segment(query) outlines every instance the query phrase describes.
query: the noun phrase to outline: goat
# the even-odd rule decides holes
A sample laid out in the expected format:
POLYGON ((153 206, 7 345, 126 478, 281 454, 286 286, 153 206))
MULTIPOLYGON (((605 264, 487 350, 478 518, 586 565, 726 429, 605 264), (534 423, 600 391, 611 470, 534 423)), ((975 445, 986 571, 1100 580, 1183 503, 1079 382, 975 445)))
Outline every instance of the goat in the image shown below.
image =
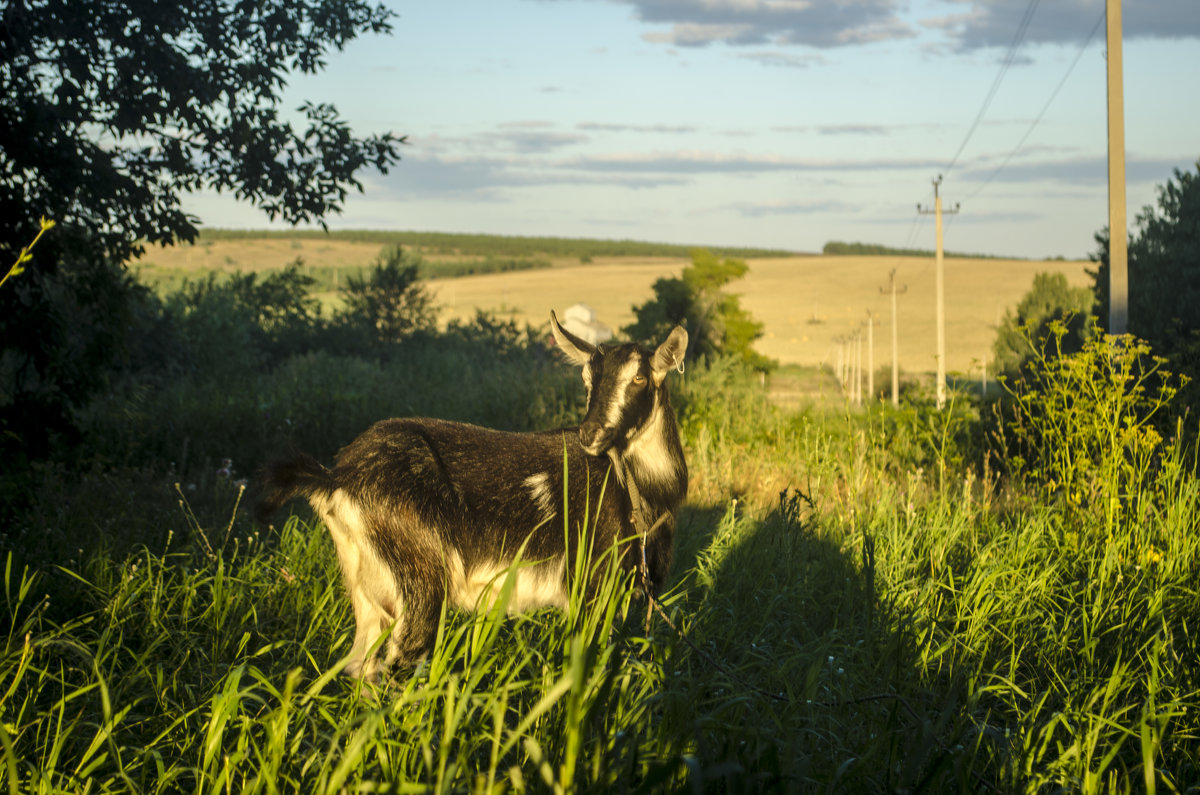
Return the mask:
POLYGON ((551 311, 551 330, 567 361, 580 366, 588 400, 581 426, 531 433, 504 432, 456 422, 422 418, 380 420, 339 452, 332 470, 305 454, 270 465, 263 473, 263 495, 256 514, 262 523, 289 498, 306 497, 333 537, 357 626, 344 673, 372 680, 396 663, 413 664, 433 650, 442 603, 468 610, 495 602, 500 575, 521 557, 508 607, 510 613, 546 606, 567 607, 574 574, 569 564, 581 543, 595 555, 617 547, 620 564, 626 572, 644 563, 648 586, 657 592, 666 580, 672 558, 675 514, 686 494, 688 473, 665 381, 671 369, 682 369, 688 334, 678 325, 655 351, 633 343, 596 347, 563 329, 551 311), (371 653, 372 643, 390 628, 383 661, 371 653), (627 541, 641 533, 641 548, 635 552, 627 541), (558 511, 565 498, 567 533, 558 511))

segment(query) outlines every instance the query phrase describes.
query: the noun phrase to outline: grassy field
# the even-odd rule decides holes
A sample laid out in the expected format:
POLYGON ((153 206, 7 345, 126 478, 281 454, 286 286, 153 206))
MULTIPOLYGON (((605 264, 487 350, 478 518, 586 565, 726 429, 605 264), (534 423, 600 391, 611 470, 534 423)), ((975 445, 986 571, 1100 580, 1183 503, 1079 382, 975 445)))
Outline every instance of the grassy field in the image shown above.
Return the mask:
MULTIPOLYGON (((215 291, 201 305, 162 307, 153 359, 120 375, 77 414, 78 434, 64 455, 17 472, 21 506, 0 529, 5 564, 0 630, 0 788, 12 793, 674 792, 1196 792, 1200 776, 1200 495, 1193 423, 1143 346, 1101 339, 1077 355, 1034 362, 1026 386, 999 407, 956 393, 944 412, 922 402, 847 408, 797 400, 784 409, 768 400, 759 378, 723 359, 670 377, 691 478, 663 609, 683 637, 658 616, 647 629, 629 581, 609 572, 604 599, 513 617, 445 613, 433 657, 375 687, 338 676, 354 630, 331 539, 302 505, 263 528, 247 519, 256 468, 285 448, 305 449, 324 461, 373 422, 392 415, 436 416, 521 431, 577 423, 584 394, 579 375, 518 329, 484 321, 398 342, 373 342, 318 323, 280 329, 268 313, 215 291)), ((798 318, 857 308, 895 262, 849 259, 753 260, 744 292, 754 314, 755 274, 766 280, 762 307, 796 304, 798 318), (804 287, 809 297, 784 303, 782 293, 804 287)), ((495 277, 492 300, 526 300, 495 285, 521 276, 575 274, 555 290, 582 286, 585 273, 617 275, 597 292, 623 296, 682 262, 571 264, 495 277)), ((535 306, 580 300, 527 287, 535 306)), ((1008 264, 988 260, 978 291, 1008 264)), ((923 261, 916 261, 907 297, 916 299, 923 261)), ((823 383, 813 370, 791 369, 790 377, 823 383)))
MULTIPOLYGON (((0 784, 13 793, 88 792, 902 792, 1192 791, 1200 773, 1200 675, 1197 670, 1200 566, 1195 459, 1146 424, 1146 401, 1126 401, 1104 365, 1112 348, 1079 363, 1080 374, 1101 388, 1071 409, 1085 419, 1071 430, 1050 422, 1041 461, 1002 479, 973 448, 972 415, 963 401, 943 413, 875 408, 863 414, 777 410, 751 380, 727 365, 691 370, 674 384, 692 480, 665 609, 686 640, 657 618, 646 633, 628 581, 608 575, 609 599, 519 616, 445 614, 433 658, 377 687, 338 678, 339 659, 349 648, 352 624, 330 538, 305 510, 267 530, 246 523, 237 484, 210 476, 176 488, 181 507, 158 517, 163 537, 128 557, 92 556, 56 570, 74 589, 69 611, 41 599, 43 573, 5 569, 6 640, 0 662, 0 784), (224 511, 199 519, 190 506, 206 492, 224 511), (1064 445, 1079 454, 1073 464, 1049 458, 1064 445)), ((352 415, 384 391, 455 412, 514 376, 509 368, 490 372, 482 357, 468 383, 442 353, 387 365, 310 358, 220 389, 221 404, 195 382, 174 412, 237 450, 235 417, 296 392, 288 417, 297 429, 337 408, 352 415)), ((122 490, 101 488, 98 500, 123 502, 122 490)), ((553 374, 532 372, 544 390, 553 374)))
MULTIPOLYGON (((756 345, 761 353, 785 363, 812 366, 834 361, 834 338, 847 335, 873 311, 876 367, 882 367, 891 360, 891 298, 880 293, 894 268, 898 285, 908 290, 898 297, 899 358, 901 369, 911 373, 932 372, 936 347, 933 259, 920 257, 813 256, 751 258, 748 277, 731 288, 743 296, 743 305, 765 325, 765 337, 756 345)), ((480 309, 535 325, 545 324, 550 308, 561 310, 580 301, 592 307, 601 321, 616 329, 632 321, 632 307, 649 299, 655 279, 678 275, 690 261, 684 256, 597 256, 585 265, 576 257, 549 257, 518 252, 517 257, 535 256, 552 267, 429 280, 429 288, 442 308, 442 320, 471 318, 480 309)), ((209 270, 229 272, 279 269, 301 257, 320 283, 317 294, 329 305, 337 300, 335 273, 358 272, 379 256, 379 242, 320 238, 236 237, 201 241, 200 245, 150 250, 134 267, 162 291, 209 270)), ((1073 286, 1090 285, 1085 262, 950 258, 945 263, 947 370, 978 377, 982 360, 989 355, 999 319, 1030 289, 1035 273, 1062 272, 1073 286)), ((436 251, 425 254, 430 262, 463 262, 463 256, 436 251)))

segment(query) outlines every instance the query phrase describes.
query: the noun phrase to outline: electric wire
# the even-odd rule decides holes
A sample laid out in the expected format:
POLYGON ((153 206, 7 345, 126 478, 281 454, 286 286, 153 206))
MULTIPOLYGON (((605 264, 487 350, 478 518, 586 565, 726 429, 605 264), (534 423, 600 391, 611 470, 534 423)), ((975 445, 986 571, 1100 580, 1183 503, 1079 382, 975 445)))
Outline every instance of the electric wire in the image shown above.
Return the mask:
POLYGON ((1033 121, 1012 149, 1003 160, 991 173, 986 180, 967 196, 968 201, 982 192, 1007 165, 1021 148, 1042 119, 1071 75, 1105 19, 1105 14, 1103 10, 1076 55, 1057 85, 1033 121))
POLYGON ((943 169, 943 173, 949 173, 957 163, 959 158, 981 122, 997 92, 999 87, 1015 59, 1016 54, 1032 19, 1039 0, 1031 0, 1026 8, 1013 39, 997 74, 975 118, 949 164, 943 169))

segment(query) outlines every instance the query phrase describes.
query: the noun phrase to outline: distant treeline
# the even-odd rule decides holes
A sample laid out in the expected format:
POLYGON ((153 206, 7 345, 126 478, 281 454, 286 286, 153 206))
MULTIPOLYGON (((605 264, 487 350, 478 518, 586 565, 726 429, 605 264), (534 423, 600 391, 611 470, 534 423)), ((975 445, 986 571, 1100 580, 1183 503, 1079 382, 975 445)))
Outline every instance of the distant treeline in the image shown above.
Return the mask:
MULTIPOLYGON (((878 256, 882 255, 893 256, 930 257, 936 256, 934 250, 896 248, 877 244, 870 244, 855 242, 830 241, 826 243, 823 249, 824 254, 831 255, 878 256)), ((943 256, 960 258, 1013 259, 1021 259, 1016 257, 1000 257, 996 255, 982 254, 974 254, 946 251, 943 256)))
POLYGON ((406 246, 431 254, 503 258, 587 258, 621 256, 655 256, 688 257, 694 248, 706 248, 721 257, 738 259, 791 256, 797 252, 775 249, 731 247, 694 246, 626 240, 516 236, 430 232, 362 230, 238 230, 205 228, 200 231, 199 242, 220 240, 271 239, 319 239, 406 246))

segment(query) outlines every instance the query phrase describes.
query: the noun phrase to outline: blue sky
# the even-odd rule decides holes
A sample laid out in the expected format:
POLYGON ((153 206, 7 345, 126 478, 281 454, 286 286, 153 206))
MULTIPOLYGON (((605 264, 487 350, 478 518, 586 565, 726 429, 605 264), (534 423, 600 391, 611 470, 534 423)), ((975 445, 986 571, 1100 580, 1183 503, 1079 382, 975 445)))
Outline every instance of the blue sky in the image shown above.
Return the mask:
MULTIPOLYGON (((397 15, 393 35, 357 39, 318 76, 295 76, 284 99, 288 108, 307 100, 332 102, 357 133, 390 131, 409 137, 400 162, 388 175, 363 174, 364 193, 352 195, 331 227, 621 238, 712 245, 749 245, 815 252, 831 239, 933 248, 933 220, 915 213, 917 203, 932 203, 931 180, 941 172, 945 201, 963 205, 945 228, 949 250, 1033 257, 1084 257, 1107 218, 1104 0, 395 0, 389 0, 397 15), (1009 48, 1030 11, 1019 48, 1009 48)), ((1123 6, 1129 218, 1155 198, 1155 187, 1200 160, 1200 104, 1193 99, 1200 76, 1200 4, 1195 0, 1125 0, 1123 6)), ((210 226, 267 228, 267 217, 224 196, 198 195, 187 206, 210 226)))

